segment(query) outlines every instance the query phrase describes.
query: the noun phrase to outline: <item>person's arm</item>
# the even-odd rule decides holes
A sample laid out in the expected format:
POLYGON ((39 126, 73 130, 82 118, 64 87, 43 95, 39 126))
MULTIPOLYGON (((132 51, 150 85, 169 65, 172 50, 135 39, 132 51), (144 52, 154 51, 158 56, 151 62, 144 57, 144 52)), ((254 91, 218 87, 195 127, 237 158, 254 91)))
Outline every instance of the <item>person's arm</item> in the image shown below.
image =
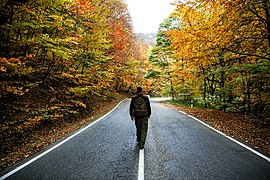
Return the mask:
POLYGON ((146 105, 147 105, 148 116, 150 119, 151 114, 151 110, 150 101, 148 97, 147 96, 147 101, 146 105))
POLYGON ((134 109, 133 111, 134 107, 133 99, 132 97, 129 110, 130 112, 130 116, 133 121, 134 119, 134 109))

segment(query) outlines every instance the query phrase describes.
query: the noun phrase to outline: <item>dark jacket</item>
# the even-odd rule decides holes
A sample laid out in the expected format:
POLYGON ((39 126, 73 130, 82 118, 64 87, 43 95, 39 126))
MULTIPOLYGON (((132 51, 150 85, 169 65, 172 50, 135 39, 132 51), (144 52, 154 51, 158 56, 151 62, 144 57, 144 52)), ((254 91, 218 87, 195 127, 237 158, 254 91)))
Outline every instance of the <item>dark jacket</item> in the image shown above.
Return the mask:
POLYGON ((151 109, 150 102, 148 97, 141 94, 137 94, 136 96, 132 97, 130 105, 130 116, 133 117, 150 117, 151 113, 151 109))

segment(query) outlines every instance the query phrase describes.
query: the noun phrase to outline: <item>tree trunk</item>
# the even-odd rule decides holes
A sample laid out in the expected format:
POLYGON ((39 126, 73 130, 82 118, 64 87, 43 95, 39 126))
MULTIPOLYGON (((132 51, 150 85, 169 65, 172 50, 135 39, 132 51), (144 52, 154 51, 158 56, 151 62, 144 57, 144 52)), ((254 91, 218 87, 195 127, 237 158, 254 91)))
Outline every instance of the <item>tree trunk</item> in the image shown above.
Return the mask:
POLYGON ((207 88, 206 87, 206 78, 204 78, 204 90, 203 94, 204 104, 205 108, 207 108, 206 95, 207 88))

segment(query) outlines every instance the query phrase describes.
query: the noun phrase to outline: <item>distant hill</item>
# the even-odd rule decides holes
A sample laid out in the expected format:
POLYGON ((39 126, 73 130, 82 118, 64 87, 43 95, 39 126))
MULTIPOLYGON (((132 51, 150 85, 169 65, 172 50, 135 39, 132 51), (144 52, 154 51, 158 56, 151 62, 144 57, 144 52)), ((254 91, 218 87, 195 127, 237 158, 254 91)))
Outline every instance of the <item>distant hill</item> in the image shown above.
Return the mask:
POLYGON ((150 34, 146 33, 148 34, 144 33, 136 33, 136 35, 137 39, 152 46, 155 46, 156 42, 156 33, 148 33, 150 34))

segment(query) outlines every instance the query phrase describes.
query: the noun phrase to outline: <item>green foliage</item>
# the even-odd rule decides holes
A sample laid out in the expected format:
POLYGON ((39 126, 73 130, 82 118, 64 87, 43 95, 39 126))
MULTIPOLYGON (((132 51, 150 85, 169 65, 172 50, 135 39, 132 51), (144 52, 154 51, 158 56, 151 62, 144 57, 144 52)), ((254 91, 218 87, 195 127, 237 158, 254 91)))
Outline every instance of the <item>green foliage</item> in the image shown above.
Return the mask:
POLYGON ((95 95, 96 96, 100 96, 102 95, 97 92, 96 91, 96 87, 92 86, 88 86, 84 87, 80 87, 70 88, 69 91, 66 92, 66 94, 74 94, 72 95, 78 98, 85 98, 89 97, 88 98, 95 95))
POLYGON ((160 72, 153 69, 149 69, 147 75, 146 73, 145 78, 157 78, 161 73, 160 72))
POLYGON ((160 94, 167 95, 173 95, 174 91, 173 83, 172 68, 173 62, 174 60, 172 56, 173 52, 171 47, 171 42, 169 38, 166 34, 167 31, 172 29, 176 29, 179 27, 178 26, 175 22, 177 18, 173 17, 173 13, 172 15, 164 20, 160 25, 159 30, 157 34, 156 40, 156 44, 151 50, 150 56, 148 58, 151 63, 152 63, 153 67, 154 68, 149 69, 146 78, 150 78, 154 79, 154 85, 155 83, 154 90, 156 91, 160 94))

